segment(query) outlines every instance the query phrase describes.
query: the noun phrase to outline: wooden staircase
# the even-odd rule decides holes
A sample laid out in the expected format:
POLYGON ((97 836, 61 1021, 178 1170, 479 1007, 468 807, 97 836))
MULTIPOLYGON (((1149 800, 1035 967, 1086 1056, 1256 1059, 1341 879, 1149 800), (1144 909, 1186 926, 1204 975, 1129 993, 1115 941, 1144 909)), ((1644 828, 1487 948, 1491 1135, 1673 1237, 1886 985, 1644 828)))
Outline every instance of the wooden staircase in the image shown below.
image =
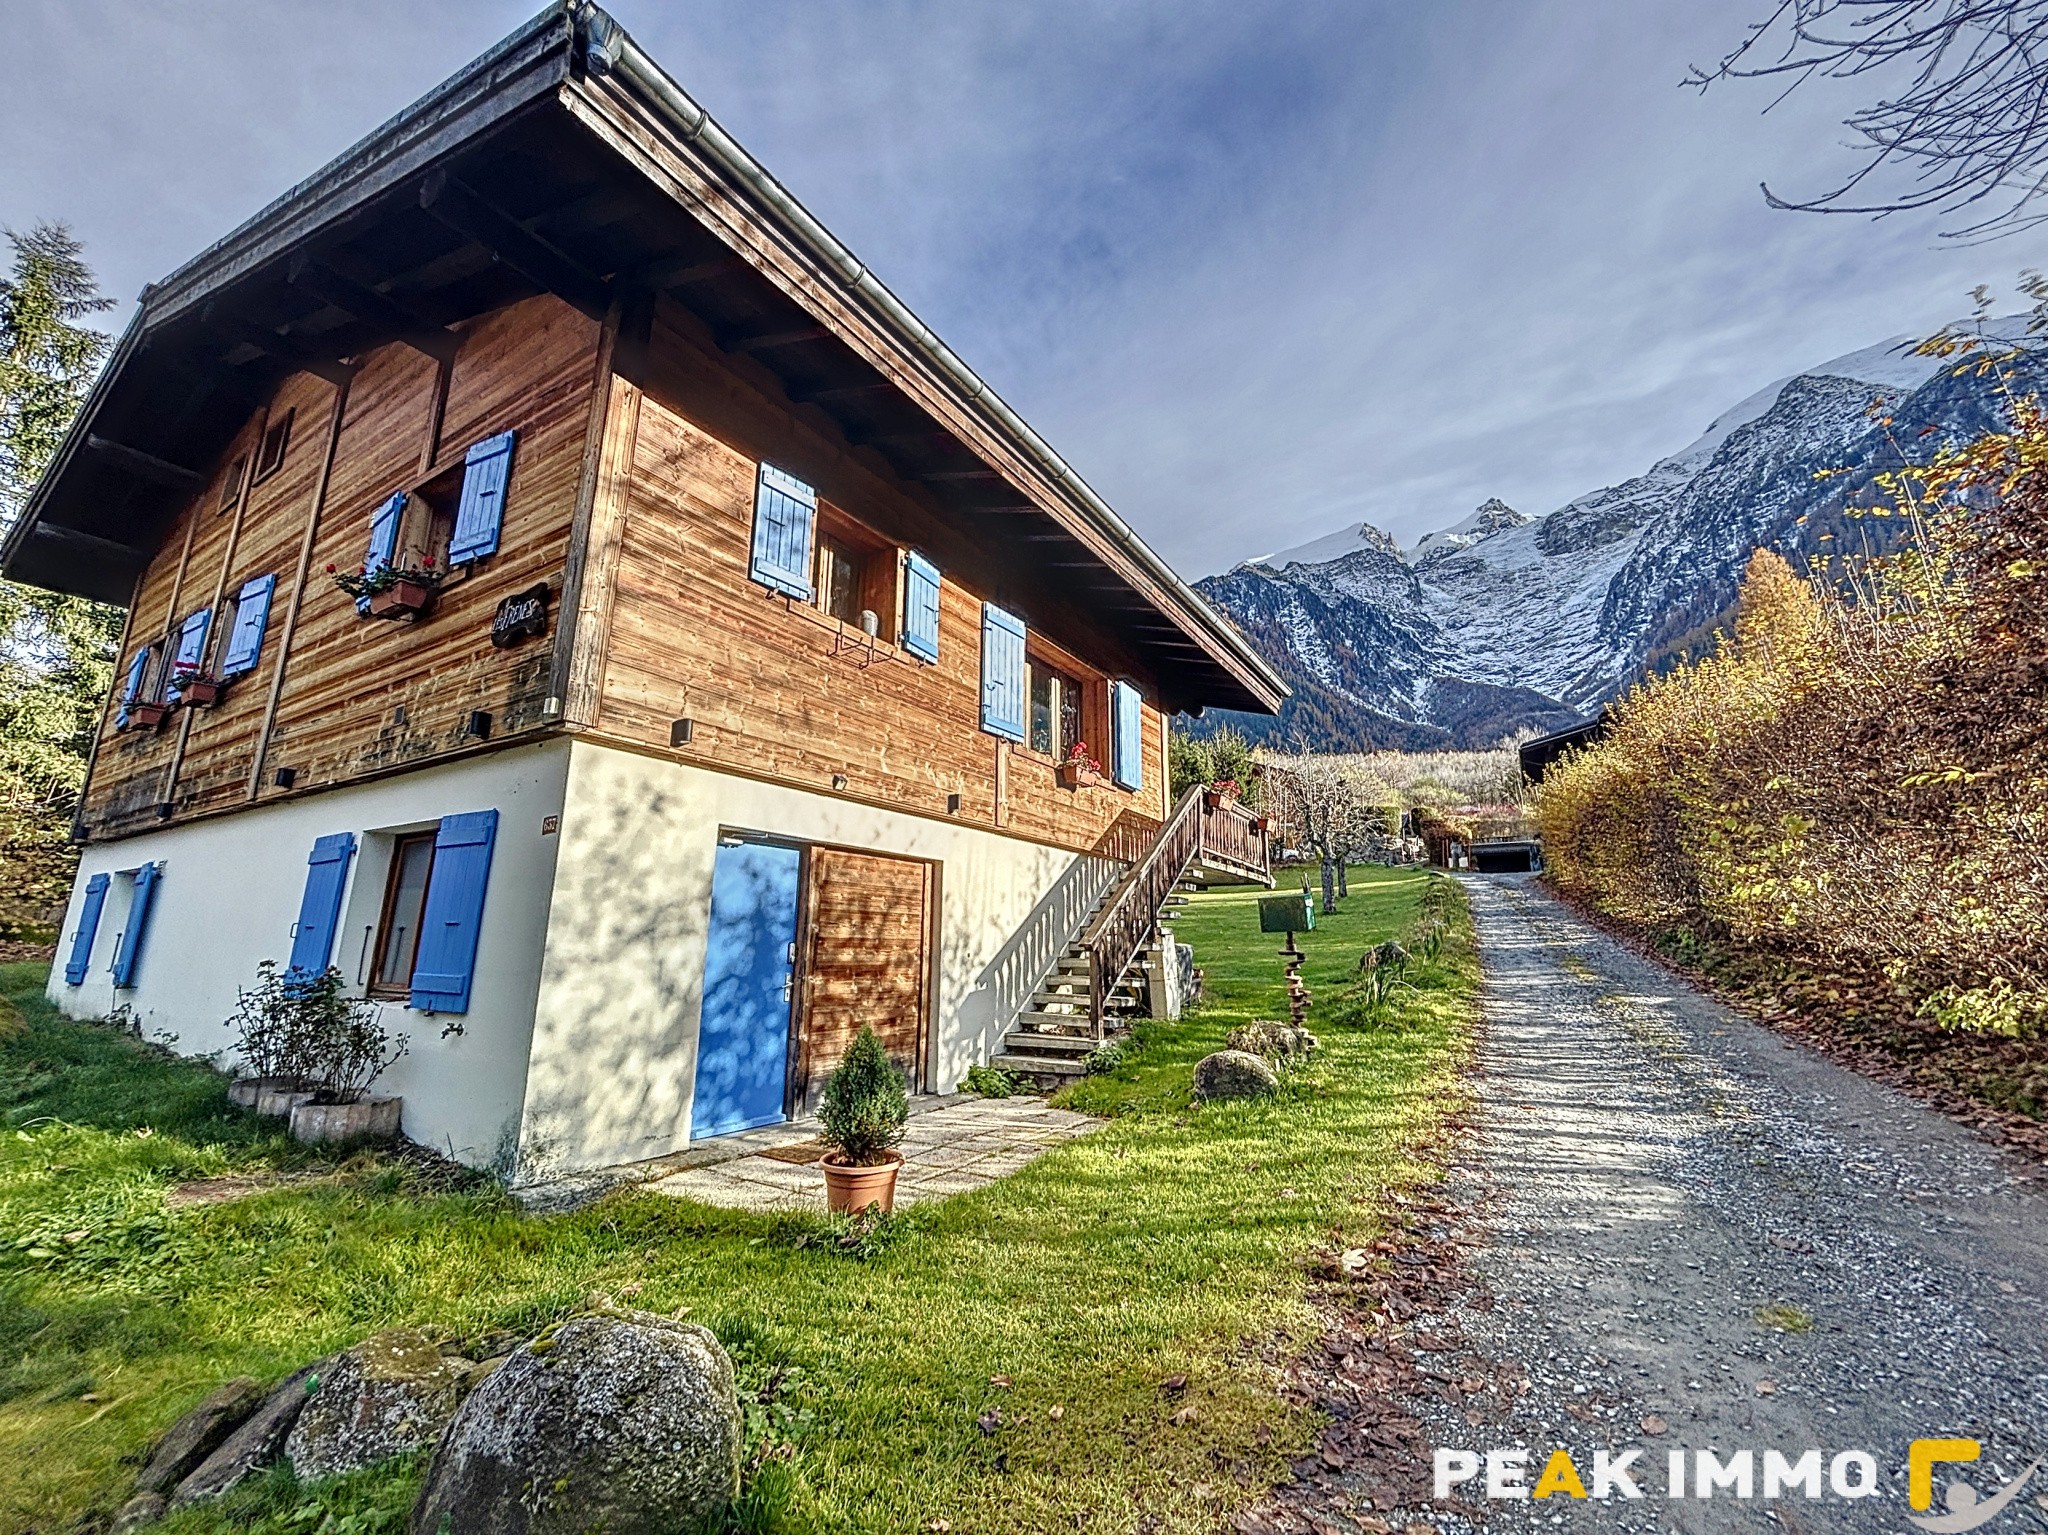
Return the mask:
POLYGON ((1147 975, 1162 932, 1206 877, 1272 885, 1266 835, 1250 812, 1231 800, 1212 805, 1202 790, 1190 789, 1121 878, 1108 887, 1072 943, 1057 958, 1012 1023, 992 1064, 1048 1087, 1085 1074, 1085 1058, 1144 1009, 1147 975))

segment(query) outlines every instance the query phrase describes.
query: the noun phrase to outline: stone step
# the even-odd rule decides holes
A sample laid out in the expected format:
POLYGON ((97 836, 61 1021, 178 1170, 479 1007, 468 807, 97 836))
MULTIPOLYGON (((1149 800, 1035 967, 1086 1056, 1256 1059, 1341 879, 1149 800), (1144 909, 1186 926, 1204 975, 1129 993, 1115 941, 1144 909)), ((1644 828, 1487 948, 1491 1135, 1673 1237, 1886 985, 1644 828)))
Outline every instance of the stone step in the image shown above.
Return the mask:
POLYGON ((994 1056, 991 1063, 999 1068, 1030 1076, 1066 1079, 1086 1076, 1085 1068, 1079 1060, 1033 1056, 1020 1056, 1006 1053, 994 1056))
POLYGON ((1017 1031, 1012 1031, 1005 1036, 1001 1046, 1009 1054, 1051 1058, 1078 1059, 1092 1053, 1099 1043, 1091 1036, 1039 1034, 1017 1031))

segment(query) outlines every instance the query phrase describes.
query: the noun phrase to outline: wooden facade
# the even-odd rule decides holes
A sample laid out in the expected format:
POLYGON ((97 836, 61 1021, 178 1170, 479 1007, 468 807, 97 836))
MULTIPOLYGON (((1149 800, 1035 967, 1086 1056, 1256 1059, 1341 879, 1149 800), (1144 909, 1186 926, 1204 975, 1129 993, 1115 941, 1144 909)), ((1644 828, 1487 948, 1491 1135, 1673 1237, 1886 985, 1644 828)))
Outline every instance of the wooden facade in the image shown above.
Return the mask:
MULTIPOLYGON (((556 299, 538 296, 472 322, 446 366, 402 344, 363 357, 346 387, 295 374, 233 440, 216 474, 192 497, 138 583, 123 660, 153 644, 152 691, 184 617, 211 606, 215 653, 232 619, 232 595, 251 575, 278 578, 258 664, 210 707, 177 708, 161 728, 120 728, 121 698, 110 699, 81 821, 89 837, 114 836, 343 784, 550 731, 567 731, 725 771, 979 825, 1075 850, 1096 849, 1113 826, 1157 821, 1163 804, 1165 717, 1147 701, 1142 788, 1059 788, 1053 759, 979 730, 982 602, 1014 595, 965 587, 942 565, 939 659, 927 664, 891 641, 900 618, 899 560, 908 549, 953 553, 964 543, 899 485, 670 323, 657 323, 634 357, 645 387, 613 373, 602 327, 556 299), (450 498, 470 444, 507 429, 518 434, 498 552, 451 577, 424 618, 368 619, 328 573, 362 566, 372 512, 397 490, 450 498), (757 470, 763 459, 813 475, 827 511, 887 578, 861 595, 888 607, 880 638, 748 578, 757 470), (494 647, 490 621, 503 599, 543 585, 558 624, 581 493, 588 499, 580 589, 562 677, 551 642, 494 647), (267 424, 291 419, 282 467, 242 489, 267 424), (690 741, 672 744, 676 720, 691 720, 690 741)), ((1088 638, 1032 626, 1030 656, 1084 682, 1084 737, 1098 758, 1107 753, 1112 663, 1088 654, 1088 638)))

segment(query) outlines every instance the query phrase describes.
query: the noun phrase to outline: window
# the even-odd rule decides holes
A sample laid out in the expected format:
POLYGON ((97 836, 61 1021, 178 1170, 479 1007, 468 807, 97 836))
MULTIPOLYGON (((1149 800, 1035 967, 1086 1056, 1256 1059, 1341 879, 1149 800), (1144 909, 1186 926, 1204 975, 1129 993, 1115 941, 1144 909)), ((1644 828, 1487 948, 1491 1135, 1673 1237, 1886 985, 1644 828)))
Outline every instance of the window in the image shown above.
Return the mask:
POLYGON ((232 509, 239 499, 243 480, 247 469, 248 461, 246 454, 237 457, 230 466, 222 483, 217 511, 224 513, 232 509))
POLYGON ((1030 705, 1028 744, 1031 750, 1063 760, 1084 740, 1082 725, 1083 685, 1072 677, 1035 658, 1028 662, 1030 705))
POLYGON ((262 438, 257 457, 255 480, 261 481, 277 471, 282 466, 288 445, 292 423, 295 412, 288 410, 282 418, 267 426, 262 438))
POLYGON ((818 575, 816 586, 819 606, 831 616, 855 628, 860 628, 863 559, 843 542, 828 535, 818 539, 818 575))
POLYGON ((435 853, 436 835, 435 830, 398 837, 393 850, 375 948, 376 963, 368 990, 372 997, 401 997, 409 995, 435 853))

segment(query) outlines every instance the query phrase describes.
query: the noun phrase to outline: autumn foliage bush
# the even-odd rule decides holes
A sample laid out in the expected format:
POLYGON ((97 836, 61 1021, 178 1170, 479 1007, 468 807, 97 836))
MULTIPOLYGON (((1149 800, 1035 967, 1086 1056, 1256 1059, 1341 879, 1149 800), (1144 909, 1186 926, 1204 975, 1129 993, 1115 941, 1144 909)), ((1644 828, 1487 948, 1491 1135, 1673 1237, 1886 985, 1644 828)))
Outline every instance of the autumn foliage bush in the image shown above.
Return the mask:
POLYGON ((1610 735, 1552 768, 1536 791, 1536 810, 1551 878, 1594 910, 1673 940, 1710 945, 1784 981, 1806 1001, 1871 1006, 1936 1027, 2034 1041, 2048 1038, 2048 418, 2035 400, 2016 401, 2011 428, 1883 481, 1895 503, 1873 514, 1911 519, 1913 533, 1901 551, 1850 574, 1822 568, 1802 579, 1776 554, 1759 551, 1749 563, 1732 631, 1714 653, 1634 689, 1617 707, 1610 735))

